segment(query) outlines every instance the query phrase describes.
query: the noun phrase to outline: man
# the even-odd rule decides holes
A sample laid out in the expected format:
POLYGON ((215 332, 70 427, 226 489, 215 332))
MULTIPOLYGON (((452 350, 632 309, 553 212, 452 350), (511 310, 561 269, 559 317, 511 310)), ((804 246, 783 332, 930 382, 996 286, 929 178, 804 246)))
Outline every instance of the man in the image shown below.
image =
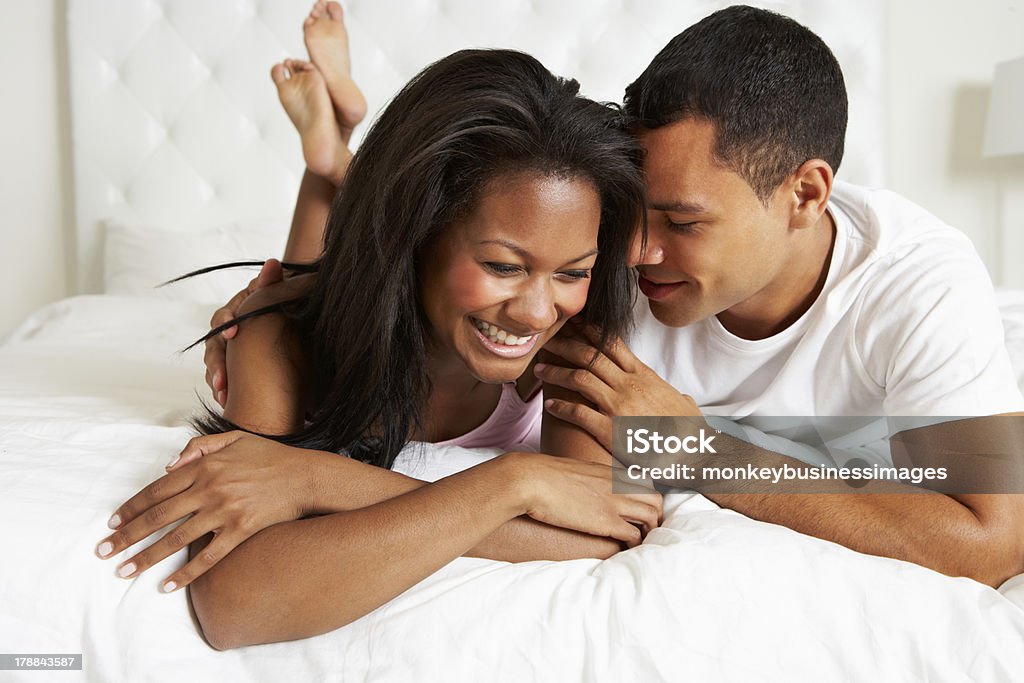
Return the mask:
MULTIPOLYGON (((538 366, 543 380, 581 394, 583 399, 548 398, 548 410, 592 434, 609 451, 613 415, 830 416, 991 415, 1023 409, 1021 396, 1013 381, 987 274, 966 238, 892 193, 869 191, 833 181, 842 156, 846 121, 846 95, 839 66, 822 40, 796 22, 763 10, 736 6, 711 15, 675 38, 627 90, 625 102, 646 152, 649 207, 646 243, 638 236, 633 254, 642 293, 632 353, 621 343, 591 364, 594 352, 585 342, 561 339, 547 347, 577 367, 538 366)), ((864 552, 908 560, 944 572, 995 585, 1024 570, 1024 495, 917 494, 898 484, 864 487, 886 495, 844 495, 852 489, 840 481, 823 493, 796 495, 713 491, 695 484, 717 503, 758 519, 778 523, 864 552)), ((217 395, 225 390, 222 344, 207 347, 208 376, 217 395)), ((991 423, 959 423, 953 431, 965 453, 991 423)), ((754 447, 743 455, 767 467, 800 462, 754 447)), ((952 432, 941 426, 919 437, 925 451, 952 432)), ((381 482, 381 496, 399 495, 409 483, 381 482)), ((215 316, 214 323, 230 319, 242 295, 215 316)))
MULTIPOLYGON (((826 45, 803 25, 767 11, 737 5, 713 14, 673 39, 626 92, 626 104, 644 148, 649 203, 647 245, 636 242, 634 257, 645 302, 639 302, 632 354, 621 345, 588 368, 594 350, 582 343, 562 340, 546 348, 577 364, 575 370, 546 365, 538 373, 546 382, 579 392, 592 405, 550 398, 547 410, 588 430, 610 451, 612 415, 835 416, 981 416, 1022 411, 988 275, 966 237, 895 194, 855 187, 832 179, 842 159, 847 110, 845 89, 838 64, 826 45)), ((801 495, 745 494, 735 486, 727 493, 705 493, 724 506, 868 553, 898 558, 996 586, 1024 569, 1024 496, 971 494, 801 495)), ((1011 422, 990 420, 957 421, 955 429, 935 427, 916 440, 925 454, 956 436, 955 452, 966 453, 995 427, 1013 429, 1011 422)), ((762 467, 800 463, 775 453, 747 451, 747 459, 762 467)), ((844 483, 817 491, 850 492, 844 483)), ((891 492, 911 489, 888 486, 865 489, 891 492)))

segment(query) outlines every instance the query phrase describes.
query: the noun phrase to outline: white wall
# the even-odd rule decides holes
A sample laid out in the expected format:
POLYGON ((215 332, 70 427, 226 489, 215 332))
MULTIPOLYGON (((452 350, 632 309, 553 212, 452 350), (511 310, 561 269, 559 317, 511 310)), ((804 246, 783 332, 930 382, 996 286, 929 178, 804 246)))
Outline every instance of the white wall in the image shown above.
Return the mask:
POLYGON ((996 63, 1024 55, 1024 0, 890 0, 889 57, 891 66, 889 89, 889 187, 926 207, 947 222, 963 230, 972 240, 996 281, 1021 286, 1021 265, 1009 271, 1017 262, 1024 264, 1024 253, 1002 259, 1000 232, 1010 229, 1024 232, 1024 215, 1002 211, 1003 193, 1018 192, 1024 180, 1024 157, 982 159, 981 150, 988 96, 996 63))
MULTIPOLYGON (((981 137, 994 63, 1024 55, 1024 0, 890 0, 890 50, 889 185, 965 231, 971 237, 997 280, 1006 279, 1006 263, 1000 272, 1000 225, 1005 221, 1024 232, 1024 216, 1002 215, 1000 191, 1024 185, 1024 159, 983 160, 980 156, 981 137)), ((69 294, 74 280, 67 247, 72 219, 66 61, 63 30, 64 0, 0 0, 0 62, 6 66, 0 79, 5 104, 0 111, 0 245, 1 337, 34 308, 69 294)))
POLYGON ((5 334, 32 309, 69 294, 67 237, 71 224, 69 117, 66 96, 66 69, 63 43, 63 3, 58 0, 0 0, 0 78, 3 105, 0 109, 0 281, 0 337, 5 334))

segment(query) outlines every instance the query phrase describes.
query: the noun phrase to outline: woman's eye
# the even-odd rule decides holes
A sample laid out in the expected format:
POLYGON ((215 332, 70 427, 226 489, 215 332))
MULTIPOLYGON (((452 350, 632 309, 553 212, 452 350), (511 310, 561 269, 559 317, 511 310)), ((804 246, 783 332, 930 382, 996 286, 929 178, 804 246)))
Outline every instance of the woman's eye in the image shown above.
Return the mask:
POLYGON ((586 269, 577 270, 563 271, 558 274, 567 280, 576 281, 585 280, 590 278, 590 270, 586 269))
POLYGON ((512 275, 521 271, 520 267, 515 265, 491 262, 485 262, 485 267, 495 273, 501 275, 512 275))

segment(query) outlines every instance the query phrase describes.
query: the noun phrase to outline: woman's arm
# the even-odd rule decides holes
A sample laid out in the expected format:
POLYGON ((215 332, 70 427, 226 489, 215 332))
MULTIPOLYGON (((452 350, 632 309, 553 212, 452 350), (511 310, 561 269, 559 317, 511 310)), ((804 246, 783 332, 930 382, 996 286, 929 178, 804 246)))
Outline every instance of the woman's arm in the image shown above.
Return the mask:
MULTIPOLYGON (((298 343, 283 316, 271 314, 244 321, 245 331, 229 344, 228 366, 233 388, 224 415, 240 426, 269 434, 281 434, 299 428, 302 418, 302 377, 304 373, 298 343)), ((314 483, 307 509, 313 514, 326 514, 356 509, 384 501, 419 488, 426 483, 398 473, 337 456, 310 460, 307 477, 314 483)), ((544 524, 528 517, 508 521, 468 551, 471 556, 514 562, 547 559, 607 558, 622 548, 616 541, 544 524)), ((246 308, 267 304, 257 293, 255 302, 247 302, 246 308)))
MULTIPOLYGON (((504 522, 521 513, 514 496, 506 496, 497 501, 493 487, 499 482, 489 480, 483 467, 454 482, 440 482, 365 508, 276 525, 264 530, 231 552, 190 586, 190 598, 207 640, 217 650, 308 637, 336 629, 377 608, 463 553, 504 522)), ((209 537, 193 544, 189 557, 202 556, 209 537)))
MULTIPOLYGON (((629 522, 634 519, 653 527, 659 511, 639 497, 610 494, 607 466, 533 454, 507 454, 430 485, 362 509, 274 525, 236 548, 191 585, 191 599, 207 639, 218 649, 307 637, 338 628, 378 607, 464 553, 509 520, 525 513, 539 520, 596 535, 609 536, 631 544, 639 542, 641 533, 629 522)), ((274 442, 250 437, 249 447, 282 448, 274 442)), ((192 556, 203 559, 206 538, 192 546, 192 556)))

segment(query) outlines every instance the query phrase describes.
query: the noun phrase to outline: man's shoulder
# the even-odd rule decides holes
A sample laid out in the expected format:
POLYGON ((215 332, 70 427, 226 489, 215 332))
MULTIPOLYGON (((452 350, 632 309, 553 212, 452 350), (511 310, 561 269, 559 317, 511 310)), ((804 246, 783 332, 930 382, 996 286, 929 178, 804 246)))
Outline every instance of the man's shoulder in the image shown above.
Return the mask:
POLYGON ((950 282, 949 278, 956 276, 988 281, 987 271, 969 238, 959 230, 910 200, 891 190, 863 187, 837 180, 830 203, 840 229, 844 229, 851 246, 851 260, 873 273, 865 282, 884 283, 887 290, 902 281, 925 284, 921 281, 950 282))
POLYGON ((866 241, 882 254, 889 254, 898 257, 922 246, 955 252, 974 252, 970 240, 958 229, 950 225, 926 209, 893 190, 860 186, 836 180, 829 205, 847 219, 851 238, 866 241))

